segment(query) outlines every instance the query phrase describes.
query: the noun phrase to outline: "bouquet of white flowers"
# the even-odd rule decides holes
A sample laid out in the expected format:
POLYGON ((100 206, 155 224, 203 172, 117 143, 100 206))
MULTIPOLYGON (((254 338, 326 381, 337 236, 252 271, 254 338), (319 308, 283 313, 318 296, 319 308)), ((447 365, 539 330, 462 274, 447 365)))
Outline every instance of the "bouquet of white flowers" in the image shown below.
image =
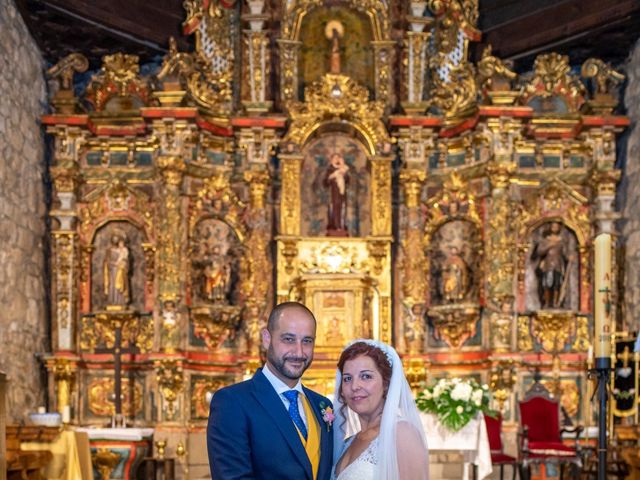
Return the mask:
POLYGON ((419 409, 436 415, 442 424, 453 431, 458 431, 463 427, 480 411, 491 416, 496 414, 489 407, 489 392, 487 384, 481 385, 471 379, 464 380, 457 378, 451 379, 441 379, 433 386, 427 387, 418 395, 416 402, 419 409))

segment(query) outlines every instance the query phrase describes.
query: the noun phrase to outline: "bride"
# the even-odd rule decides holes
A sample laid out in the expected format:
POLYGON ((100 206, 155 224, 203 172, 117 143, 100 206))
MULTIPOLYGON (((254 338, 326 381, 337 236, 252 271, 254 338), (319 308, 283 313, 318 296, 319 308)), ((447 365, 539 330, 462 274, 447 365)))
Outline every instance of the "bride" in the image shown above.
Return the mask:
POLYGON ((425 437, 413 396, 403 372, 402 363, 397 353, 391 346, 375 340, 361 339, 349 344, 342 353, 338 363, 334 401, 336 416, 334 427, 334 466, 332 480, 428 480, 428 453, 425 437))

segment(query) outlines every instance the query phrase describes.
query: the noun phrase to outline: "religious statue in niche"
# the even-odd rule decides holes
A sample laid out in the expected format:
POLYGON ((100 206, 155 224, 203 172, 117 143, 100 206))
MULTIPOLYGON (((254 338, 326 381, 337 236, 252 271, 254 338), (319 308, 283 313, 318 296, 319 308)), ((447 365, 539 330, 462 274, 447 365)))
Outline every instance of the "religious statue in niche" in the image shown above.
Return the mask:
POLYGON ((129 305, 130 301, 130 254, 125 233, 121 231, 114 231, 111 237, 111 243, 106 250, 103 266, 104 288, 104 293, 107 305, 125 307, 129 305))
POLYGON ((370 196, 370 173, 368 169, 368 160, 363 146, 357 139, 342 133, 329 133, 314 139, 304 148, 304 156, 301 179, 301 203, 305 208, 305 214, 301 218, 301 236, 345 236, 355 237, 369 235, 371 230, 370 196))
POLYGON ((192 260, 193 273, 192 280, 193 288, 196 295, 202 302, 224 305, 228 305, 232 303, 233 286, 236 281, 236 258, 234 252, 235 237, 230 227, 225 223, 216 219, 205 219, 198 224, 194 241, 192 260))
POLYGON ((528 266, 525 276, 525 282, 527 293, 527 306, 529 310, 550 309, 568 309, 575 310, 578 306, 578 254, 577 241, 574 234, 560 221, 545 222, 533 232, 528 266))
POLYGON ((475 279, 479 259, 474 253, 477 237, 477 230, 472 223, 464 220, 452 220, 442 225, 434 234, 431 245, 432 250, 431 259, 431 296, 433 305, 458 304, 473 301, 477 295, 477 287, 475 279))
POLYGON ((230 291, 231 269, 229 259, 221 256, 221 252, 219 247, 215 246, 205 262, 204 267, 201 286, 201 294, 204 299, 214 303, 227 303, 230 291))
POLYGON ((329 190, 330 196, 328 207, 328 218, 327 235, 332 236, 348 236, 348 232, 346 224, 347 208, 347 186, 349 182, 349 167, 346 163, 343 156, 337 153, 331 155, 329 165, 325 175, 324 184, 329 190))
POLYGON ((332 75, 346 75, 359 84, 365 86, 371 91, 375 91, 375 53, 373 43, 374 37, 371 20, 366 13, 350 8, 341 7, 334 3, 330 6, 318 6, 310 10, 303 18, 300 29, 299 72, 299 84, 302 90, 328 73, 332 75))
POLYGON ((145 237, 143 231, 127 221, 110 221, 97 231, 92 244, 93 252, 91 259, 91 308, 95 311, 109 307, 130 308, 136 310, 143 310, 145 297, 145 259, 142 244, 148 241, 145 237))
POLYGON ((336 20, 332 20, 327 23, 325 30, 326 37, 331 41, 330 60, 329 70, 331 74, 340 74, 341 67, 340 52, 340 40, 344 35, 344 27, 340 21, 336 20))
POLYGON ((451 246, 447 255, 443 263, 443 267, 440 287, 442 296, 446 303, 457 303, 464 299, 469 287, 469 269, 464 259, 461 257, 460 252, 456 246, 451 246))

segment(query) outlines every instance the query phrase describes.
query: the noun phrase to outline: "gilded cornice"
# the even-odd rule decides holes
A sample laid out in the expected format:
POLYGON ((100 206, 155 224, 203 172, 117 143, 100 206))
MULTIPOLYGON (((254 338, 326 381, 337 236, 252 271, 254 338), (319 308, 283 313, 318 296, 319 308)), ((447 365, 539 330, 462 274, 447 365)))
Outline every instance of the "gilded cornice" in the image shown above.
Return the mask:
POLYGON ((391 142, 386 128, 381 120, 384 110, 384 103, 377 101, 369 101, 369 94, 366 88, 358 84, 349 77, 344 75, 326 74, 322 79, 312 84, 305 92, 305 102, 290 102, 289 109, 292 123, 284 140, 302 146, 322 124, 344 121, 351 123, 364 137, 369 154, 374 155, 382 146, 391 142))

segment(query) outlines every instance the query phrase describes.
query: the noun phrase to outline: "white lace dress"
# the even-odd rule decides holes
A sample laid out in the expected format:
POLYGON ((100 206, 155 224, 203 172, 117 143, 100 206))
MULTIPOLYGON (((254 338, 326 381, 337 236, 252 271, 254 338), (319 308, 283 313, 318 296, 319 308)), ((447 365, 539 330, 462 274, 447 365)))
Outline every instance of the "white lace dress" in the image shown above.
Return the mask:
MULTIPOLYGON (((361 454, 338 475, 336 477, 334 466, 333 474, 331 478, 335 480, 372 480, 375 472, 375 467, 378 462, 378 437, 376 437, 361 454)), ((346 445, 347 449, 351 442, 350 442, 346 445)))

